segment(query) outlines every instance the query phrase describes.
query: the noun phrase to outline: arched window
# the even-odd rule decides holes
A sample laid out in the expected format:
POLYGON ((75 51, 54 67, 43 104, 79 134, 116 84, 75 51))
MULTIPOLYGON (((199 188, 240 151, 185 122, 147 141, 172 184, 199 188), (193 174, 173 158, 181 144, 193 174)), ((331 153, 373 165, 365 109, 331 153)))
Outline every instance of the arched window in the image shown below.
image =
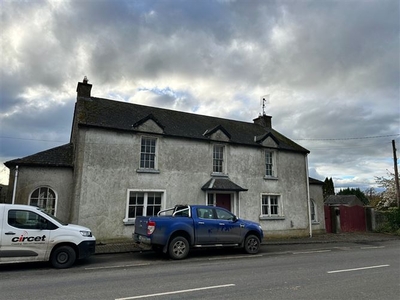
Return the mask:
POLYGON ((54 215, 55 215, 56 201, 56 194, 51 188, 47 187, 40 187, 33 192, 30 197, 30 205, 39 207, 40 208, 44 210, 48 213, 54 215))
POLYGON ((316 205, 313 199, 310 199, 311 205, 311 221, 314 223, 318 222, 316 209, 316 205))

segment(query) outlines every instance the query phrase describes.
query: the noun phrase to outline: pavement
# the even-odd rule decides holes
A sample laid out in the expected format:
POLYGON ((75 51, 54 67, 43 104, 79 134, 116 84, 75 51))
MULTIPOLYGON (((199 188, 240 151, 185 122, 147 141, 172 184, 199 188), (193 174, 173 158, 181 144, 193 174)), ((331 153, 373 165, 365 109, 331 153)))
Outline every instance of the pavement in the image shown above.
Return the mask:
MULTIPOLYGON (((400 236, 381 233, 365 232, 354 232, 352 233, 337 233, 339 234, 329 233, 319 234, 312 237, 281 238, 271 239, 266 238, 262 242, 263 245, 279 245, 302 244, 313 244, 336 243, 340 243, 347 242, 352 243, 375 242, 379 242, 393 240, 400 240, 400 236)), ((116 241, 118 242, 102 243, 96 244, 96 254, 105 254, 133 252, 141 251, 133 241, 116 241)))

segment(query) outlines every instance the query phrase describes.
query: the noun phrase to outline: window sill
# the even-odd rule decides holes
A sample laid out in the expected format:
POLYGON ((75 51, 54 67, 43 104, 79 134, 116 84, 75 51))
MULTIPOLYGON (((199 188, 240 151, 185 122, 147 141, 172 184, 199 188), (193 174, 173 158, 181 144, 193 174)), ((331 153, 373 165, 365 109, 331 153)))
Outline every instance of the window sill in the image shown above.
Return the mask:
POLYGON ((312 221, 312 225, 320 225, 320 222, 316 221, 312 221))
POLYGON ((213 177, 218 177, 227 178, 229 177, 228 174, 222 173, 212 172, 214 173, 209 174, 213 177))
POLYGON ((264 180, 278 180, 278 177, 270 176, 265 175, 264 178, 264 180))
POLYGON ((283 216, 260 216, 259 219, 262 220, 285 220, 285 217, 283 216))
POLYGON ((123 222, 124 225, 127 226, 134 226, 135 222, 135 219, 124 219, 123 222))
POLYGON ((146 173, 155 174, 159 174, 160 172, 159 170, 153 169, 137 169, 136 172, 139 173, 146 173))

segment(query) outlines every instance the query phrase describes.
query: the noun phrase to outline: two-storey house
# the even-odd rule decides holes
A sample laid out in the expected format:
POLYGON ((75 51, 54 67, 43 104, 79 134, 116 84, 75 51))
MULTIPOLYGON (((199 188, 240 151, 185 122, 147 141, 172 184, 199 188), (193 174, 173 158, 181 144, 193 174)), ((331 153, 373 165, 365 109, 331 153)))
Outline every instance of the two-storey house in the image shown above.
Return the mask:
POLYGON ((240 217, 260 222, 267 236, 304 236, 310 234, 312 225, 311 209, 323 209, 323 203, 314 203, 311 208, 307 159, 308 151, 272 128, 270 116, 262 115, 254 119, 252 123, 176 111, 99 98, 90 96, 92 85, 85 81, 78 83, 70 143, 26 157, 6 162, 6 166, 10 168, 9 196, 14 202, 41 206, 62 219, 87 226, 92 229, 98 240, 130 238, 133 231, 135 217, 141 215, 155 215, 159 210, 179 204, 207 204, 225 207, 240 217))

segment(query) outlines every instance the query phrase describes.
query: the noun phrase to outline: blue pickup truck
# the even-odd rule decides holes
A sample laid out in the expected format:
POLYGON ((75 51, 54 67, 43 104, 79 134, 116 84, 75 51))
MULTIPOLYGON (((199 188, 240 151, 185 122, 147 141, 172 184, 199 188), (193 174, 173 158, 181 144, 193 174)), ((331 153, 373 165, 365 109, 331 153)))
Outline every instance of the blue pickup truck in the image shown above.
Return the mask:
POLYGON ((263 236, 263 231, 260 225, 257 223, 237 218, 234 214, 223 208, 203 205, 178 205, 172 208, 160 211, 157 216, 151 217, 136 217, 133 238, 136 243, 143 249, 147 249, 151 248, 157 252, 167 253, 173 259, 183 259, 188 255, 190 248, 201 247, 242 247, 246 253, 253 254, 258 253, 263 236))

